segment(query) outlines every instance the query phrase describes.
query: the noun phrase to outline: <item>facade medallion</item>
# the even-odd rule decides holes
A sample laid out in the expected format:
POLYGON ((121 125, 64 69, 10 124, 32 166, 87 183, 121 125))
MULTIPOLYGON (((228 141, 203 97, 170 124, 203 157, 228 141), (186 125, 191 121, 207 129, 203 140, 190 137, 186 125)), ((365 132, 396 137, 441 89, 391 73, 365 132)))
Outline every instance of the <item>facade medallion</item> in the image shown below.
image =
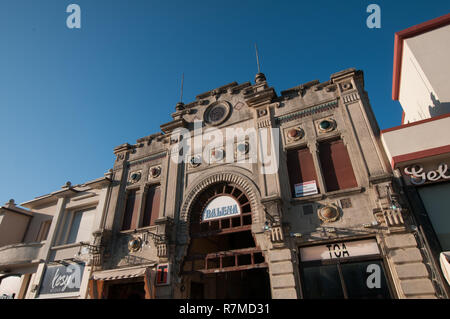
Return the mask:
POLYGON ((149 169, 149 178, 156 178, 160 176, 161 172, 161 166, 154 166, 149 169))
POLYGON ((286 136, 288 141, 290 142, 300 140, 304 135, 304 131, 299 127, 294 127, 296 128, 291 128, 286 131, 286 136))
POLYGON ((141 178, 141 171, 135 171, 137 172, 132 172, 130 175, 129 181, 130 183, 134 183, 138 182, 141 178))
POLYGON ((199 155, 198 155, 191 157, 191 158, 189 162, 190 166, 195 168, 196 167, 200 166, 201 162, 201 156, 199 155))
POLYGON ((329 118, 325 119, 323 119, 316 122, 317 128, 318 129, 320 133, 326 133, 332 131, 336 128, 336 123, 333 119, 329 118))
POLYGON ((337 220, 340 216, 338 209, 336 207, 329 205, 323 207, 318 210, 318 217, 324 222, 333 222, 337 220))
POLYGON ((242 142, 237 145, 237 152, 240 154, 247 154, 249 151, 249 143, 247 142, 242 142))

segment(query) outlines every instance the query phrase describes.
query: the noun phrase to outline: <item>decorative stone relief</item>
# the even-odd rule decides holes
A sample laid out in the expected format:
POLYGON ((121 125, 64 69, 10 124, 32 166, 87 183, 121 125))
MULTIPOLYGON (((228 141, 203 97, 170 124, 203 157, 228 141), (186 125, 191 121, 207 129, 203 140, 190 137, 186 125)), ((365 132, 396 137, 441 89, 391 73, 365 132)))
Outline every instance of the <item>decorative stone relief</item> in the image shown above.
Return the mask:
POLYGON ((345 92, 343 91, 347 91, 353 88, 353 86, 351 82, 350 81, 348 82, 344 82, 340 84, 341 90, 341 91, 345 92))
POLYGON ((161 166, 159 165, 151 167, 150 166, 148 178, 149 180, 154 179, 159 177, 161 173, 161 166))
POLYGON ((331 118, 325 118, 323 119, 317 120, 315 123, 315 125, 319 134, 322 134, 330 132, 336 129, 337 126, 335 120, 331 118))
POLYGON ((201 155, 196 155, 192 157, 191 157, 189 161, 189 165, 192 169, 193 168, 200 166, 202 161, 201 155))
POLYGON ((321 207, 318 211, 318 215, 319 219, 326 223, 333 222, 339 219, 340 215, 339 210, 335 205, 326 205, 328 206, 321 207))
POLYGON ((137 183, 141 178, 142 174, 142 170, 138 170, 140 171, 135 171, 130 173, 129 179, 129 183, 132 184, 137 183))
POLYGON ((304 136, 305 135, 304 130, 299 127, 292 127, 284 130, 286 139, 287 142, 290 143, 302 139, 304 136))

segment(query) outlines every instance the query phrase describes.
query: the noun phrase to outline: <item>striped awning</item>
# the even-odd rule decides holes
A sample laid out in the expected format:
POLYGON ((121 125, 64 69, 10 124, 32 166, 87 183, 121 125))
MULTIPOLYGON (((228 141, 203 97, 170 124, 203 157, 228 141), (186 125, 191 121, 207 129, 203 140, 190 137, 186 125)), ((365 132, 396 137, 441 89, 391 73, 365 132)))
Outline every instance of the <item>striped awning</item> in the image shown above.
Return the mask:
POLYGON ((137 267, 117 269, 107 270, 97 272, 93 273, 91 279, 96 280, 116 280, 132 278, 144 276, 147 270, 147 269, 151 268, 157 264, 146 265, 145 267, 137 267))

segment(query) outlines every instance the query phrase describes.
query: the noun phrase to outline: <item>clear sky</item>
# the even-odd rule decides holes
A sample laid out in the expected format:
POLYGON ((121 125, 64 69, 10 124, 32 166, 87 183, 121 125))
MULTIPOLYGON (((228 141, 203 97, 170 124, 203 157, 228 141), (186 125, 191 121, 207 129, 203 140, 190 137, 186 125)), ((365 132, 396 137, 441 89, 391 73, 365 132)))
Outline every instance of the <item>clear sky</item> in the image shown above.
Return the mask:
POLYGON ((0 205, 13 198, 19 203, 57 190, 68 181, 78 184, 100 177, 114 164, 113 147, 126 142, 133 144, 139 138, 160 131, 159 126, 171 120, 170 115, 179 99, 181 74, 185 73, 184 102, 194 101, 196 95, 234 81, 241 83, 254 80, 256 69, 254 42, 258 45, 261 64, 269 84, 278 92, 315 79, 326 81, 332 73, 351 67, 364 70, 366 89, 381 129, 399 125, 402 112, 399 103, 391 100, 393 49, 395 32, 450 12, 450 1, 378 1, 332 0, 320 1, 274 1, 252 0, 210 1, 78 0, 0 0, 0 205), (381 6, 381 29, 369 29, 366 25, 366 8, 371 2, 381 6), (69 29, 66 25, 66 8, 73 2, 81 7, 81 29, 69 29))

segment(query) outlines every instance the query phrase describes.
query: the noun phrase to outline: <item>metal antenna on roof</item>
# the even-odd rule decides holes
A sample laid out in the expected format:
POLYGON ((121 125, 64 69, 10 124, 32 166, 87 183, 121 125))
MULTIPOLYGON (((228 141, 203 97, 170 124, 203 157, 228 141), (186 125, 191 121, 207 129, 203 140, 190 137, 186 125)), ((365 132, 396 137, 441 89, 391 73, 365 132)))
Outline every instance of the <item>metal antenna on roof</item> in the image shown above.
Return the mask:
POLYGON ((180 102, 182 102, 183 98, 183 92, 184 76, 184 71, 182 74, 181 90, 180 102))
POLYGON ((256 57, 257 61, 258 73, 261 73, 260 69, 260 65, 258 53, 257 45, 255 42, 255 47, 256 57))
POLYGON ((182 76, 181 89, 180 96, 180 100, 176 105, 176 110, 179 111, 183 110, 185 109, 184 104, 182 101, 183 99, 183 91, 184 77, 184 73, 183 71, 182 76))

